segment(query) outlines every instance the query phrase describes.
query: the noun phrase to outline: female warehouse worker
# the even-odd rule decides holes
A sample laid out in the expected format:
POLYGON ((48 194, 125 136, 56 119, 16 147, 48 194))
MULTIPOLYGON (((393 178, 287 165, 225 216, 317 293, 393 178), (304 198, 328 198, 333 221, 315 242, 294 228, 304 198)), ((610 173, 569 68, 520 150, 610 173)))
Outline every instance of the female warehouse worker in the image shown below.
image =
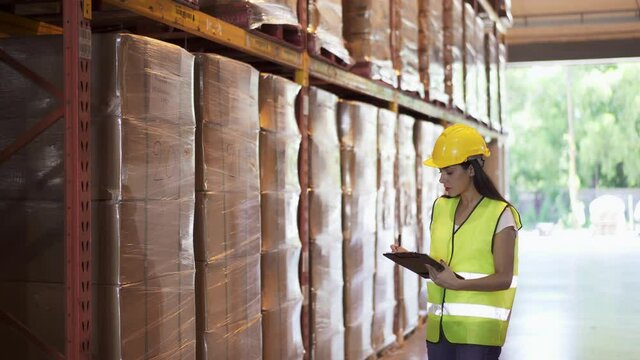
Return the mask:
MULTIPOLYGON (((517 273, 517 231, 521 226, 518 213, 500 194, 483 169, 485 158, 490 156, 490 152, 481 135, 473 128, 458 124, 445 129, 436 142, 431 156, 423 164, 440 169, 440 181, 445 187, 446 195, 437 199, 432 212, 430 256, 444 264, 444 270, 438 272, 427 265, 431 280, 428 284, 427 350, 429 360, 493 360, 498 358, 504 343, 515 293, 517 273), (457 279, 454 272, 462 276, 464 280, 457 279)), ((408 251, 392 244, 392 252, 408 251)))

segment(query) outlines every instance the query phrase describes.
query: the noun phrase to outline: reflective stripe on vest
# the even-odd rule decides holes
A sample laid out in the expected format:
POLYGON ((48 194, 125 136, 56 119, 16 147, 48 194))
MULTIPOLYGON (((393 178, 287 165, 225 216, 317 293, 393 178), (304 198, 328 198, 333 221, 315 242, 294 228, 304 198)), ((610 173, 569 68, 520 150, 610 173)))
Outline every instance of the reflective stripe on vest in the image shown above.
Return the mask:
MULTIPOLYGON (((473 273, 465 272, 455 272, 466 280, 477 279, 489 276, 490 274, 473 273)), ((517 282, 518 276, 513 276, 510 288, 517 288, 517 282)), ((425 280, 432 283, 433 281, 430 279, 425 280)))
POLYGON ((485 305, 469 304, 453 303, 437 304, 428 303, 428 313, 433 315, 440 316, 445 315, 475 317, 492 319, 502 321, 507 321, 510 313, 510 309, 496 307, 485 305))

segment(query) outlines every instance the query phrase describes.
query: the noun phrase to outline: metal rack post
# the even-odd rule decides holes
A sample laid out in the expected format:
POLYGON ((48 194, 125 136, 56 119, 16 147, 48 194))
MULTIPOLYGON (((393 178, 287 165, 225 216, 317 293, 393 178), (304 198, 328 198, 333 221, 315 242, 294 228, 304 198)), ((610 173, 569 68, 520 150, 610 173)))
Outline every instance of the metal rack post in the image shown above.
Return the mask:
POLYGON ((64 94, 65 144, 65 271, 66 278, 65 285, 66 308, 65 325, 66 336, 65 353, 67 359, 89 359, 91 355, 90 343, 91 331, 91 202, 90 179, 90 80, 91 34, 90 22, 91 16, 91 0, 63 0, 64 72, 65 83, 64 94))

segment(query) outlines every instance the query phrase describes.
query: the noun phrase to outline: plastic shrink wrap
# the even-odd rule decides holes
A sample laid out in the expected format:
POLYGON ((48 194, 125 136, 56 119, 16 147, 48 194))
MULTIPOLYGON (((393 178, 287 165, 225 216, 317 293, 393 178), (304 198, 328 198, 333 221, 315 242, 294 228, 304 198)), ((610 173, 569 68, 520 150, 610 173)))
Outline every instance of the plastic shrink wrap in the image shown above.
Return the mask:
POLYGON ((345 355, 345 336, 343 302, 343 253, 340 152, 337 123, 338 99, 335 95, 312 86, 309 91, 309 127, 308 131, 309 141, 309 214, 310 244, 311 296, 314 359, 322 360, 344 359, 345 355))
POLYGON ((309 18, 308 32, 315 35, 315 47, 314 51, 319 52, 322 47, 339 58, 347 64, 351 64, 353 61, 345 45, 343 34, 343 9, 341 0, 309 0, 308 4, 309 8, 308 10, 309 18))
POLYGON ((377 172, 376 238, 375 259, 374 294, 374 312, 372 341, 375 352, 381 350, 393 343, 396 339, 394 331, 394 320, 396 300, 394 274, 395 264, 382 255, 390 251, 390 245, 396 241, 396 193, 394 171, 397 154, 395 138, 396 134, 397 116, 394 112, 384 109, 378 109, 378 124, 377 133, 378 137, 377 148, 378 167, 377 172))
POLYGON ((254 29, 266 24, 277 25, 299 25, 297 10, 297 0, 199 0, 199 6, 202 11, 223 19, 237 25, 254 29))
POLYGON ((493 128, 500 131, 503 129, 504 123, 507 115, 506 112, 506 104, 507 100, 506 87, 506 74, 507 52, 506 44, 501 39, 498 43, 498 75, 499 79, 498 84, 498 92, 499 102, 498 100, 500 120, 498 124, 494 124, 493 128))
POLYGON ((486 60, 487 56, 484 41, 484 21, 478 16, 475 20, 474 47, 475 45, 477 57, 476 59, 477 77, 478 75, 477 84, 477 100, 478 120, 488 125, 489 125, 488 103, 488 78, 489 74, 486 67, 486 60))
POLYGON ((419 55, 420 76, 425 88, 427 99, 431 101, 437 101, 445 104, 448 103, 448 96, 445 92, 444 32, 443 29, 443 0, 420 0, 419 5, 419 55))
MULTIPOLYGON (((442 187, 439 181, 439 170, 423 165, 423 161, 430 157, 434 145, 437 138, 442 131, 442 127, 427 121, 416 121, 414 128, 414 141, 416 152, 416 172, 417 194, 418 251, 427 254, 430 252, 430 228, 432 207, 437 197, 441 195, 442 191, 442 187)), ((419 298, 420 312, 421 316, 426 316, 427 305, 426 280, 420 277, 420 294, 419 298)))
MULTIPOLYGON (((413 132, 415 119, 407 115, 399 115, 396 137, 396 143, 398 155, 396 165, 396 182, 398 229, 401 237, 400 245, 411 251, 418 251, 417 230, 416 157, 416 152, 413 143, 413 132)), ((402 267, 399 278, 399 285, 400 295, 398 293, 400 330, 405 334, 411 331, 417 326, 419 311, 418 305, 419 287, 419 281, 416 274, 402 267)))
POLYGON ((464 38, 463 29, 464 25, 463 18, 463 0, 443 0, 443 19, 444 41, 445 79, 445 92, 449 97, 449 105, 457 108, 462 111, 466 111, 464 100, 464 59, 463 55, 464 49, 464 38))
POLYGON ((295 101, 301 86, 286 79, 271 74, 261 74, 259 86, 260 135, 260 176, 262 239, 261 275, 262 283, 262 309, 263 359, 284 360, 302 359, 304 352, 301 329, 301 312, 303 297, 298 276, 301 249, 301 245, 297 222, 299 197, 301 192, 298 174, 298 155, 301 138, 295 115, 295 101))
POLYGON ((494 128, 500 124, 500 111, 499 86, 498 65, 499 67, 498 50, 498 46, 495 35, 493 31, 493 25, 486 26, 485 43, 486 63, 488 75, 488 94, 489 98, 488 102, 489 110, 488 108, 490 123, 494 128))
POLYGON ((420 78, 419 37, 419 0, 394 0, 400 6, 397 10, 398 21, 397 21, 399 41, 397 50, 399 63, 397 67, 400 72, 400 89, 405 91, 417 93, 422 97, 424 97, 425 90, 420 78))
POLYGON ((472 5, 465 2, 464 9, 464 84, 464 88, 466 113, 472 117, 477 119, 479 118, 478 99, 478 73, 477 62, 478 58, 477 49, 475 44, 476 36, 476 16, 472 5))
POLYGON ((197 269, 196 275, 197 319, 197 341, 198 359, 262 359, 261 272, 261 237, 259 160, 258 155, 259 119, 258 101, 259 85, 259 73, 249 65, 216 55, 198 54, 196 58, 196 195, 195 234, 194 240, 197 269))
POLYGON ((344 253, 345 305, 346 359, 363 359, 373 354, 371 338, 373 315, 373 283, 375 267, 376 204, 377 190, 377 162, 370 159, 377 153, 377 123, 378 109, 372 105, 356 102, 340 101, 338 120, 341 156, 342 182, 342 211, 344 244, 343 249, 344 253))
POLYGON ((343 33, 347 43, 347 47, 356 64, 356 67, 362 67, 371 79, 383 81, 395 87, 397 86, 397 75, 392 62, 390 7, 390 0, 350 0, 343 2, 343 33))

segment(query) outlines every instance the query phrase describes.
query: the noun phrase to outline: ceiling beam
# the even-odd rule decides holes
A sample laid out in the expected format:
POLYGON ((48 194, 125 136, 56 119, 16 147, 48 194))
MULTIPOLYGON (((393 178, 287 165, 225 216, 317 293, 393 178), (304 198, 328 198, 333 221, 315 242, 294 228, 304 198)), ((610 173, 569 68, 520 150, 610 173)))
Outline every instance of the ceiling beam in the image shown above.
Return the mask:
POLYGON ((600 40, 565 42, 541 43, 508 44, 508 61, 511 63, 545 61, 576 60, 631 58, 640 58, 640 38, 633 39, 600 40))

